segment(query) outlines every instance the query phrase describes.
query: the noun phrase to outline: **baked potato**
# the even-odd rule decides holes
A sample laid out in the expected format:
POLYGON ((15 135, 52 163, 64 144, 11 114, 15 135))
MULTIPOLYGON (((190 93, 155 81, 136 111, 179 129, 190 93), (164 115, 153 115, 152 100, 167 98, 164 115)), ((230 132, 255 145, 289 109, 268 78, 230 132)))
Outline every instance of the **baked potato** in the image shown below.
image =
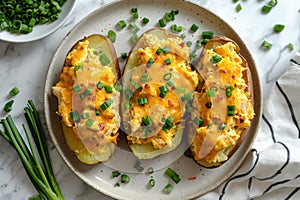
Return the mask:
POLYGON ((114 87, 120 77, 120 71, 115 50, 110 40, 104 36, 95 34, 84 38, 76 43, 71 49, 66 57, 63 69, 60 75, 60 79, 55 86, 52 87, 53 94, 58 98, 58 109, 57 113, 61 118, 64 136, 69 147, 76 155, 81 162, 88 164, 93 164, 106 161, 109 159, 115 150, 118 141, 119 131, 121 120, 119 112, 120 96, 120 92, 114 87))
POLYGON ((208 168, 217 167, 228 160, 240 146, 255 115, 253 107, 253 91, 252 86, 251 73, 244 58, 240 53, 239 47, 235 42, 228 38, 223 36, 219 36, 211 39, 204 47, 199 59, 196 69, 202 78, 203 82, 203 86, 195 92, 192 106, 196 112, 191 112, 189 131, 192 135, 190 149, 193 159, 200 165, 208 168))
POLYGON ((183 40, 178 36, 169 32, 164 29, 154 28, 144 33, 135 43, 130 53, 125 66, 123 74, 123 85, 122 106, 121 104, 123 126, 122 130, 126 133, 126 137, 128 144, 134 155, 140 159, 150 159, 169 152, 175 149, 181 142, 186 121, 184 118, 186 111, 187 102, 191 100, 195 89, 199 82, 199 76, 196 71, 192 71, 189 61, 189 48, 183 40))

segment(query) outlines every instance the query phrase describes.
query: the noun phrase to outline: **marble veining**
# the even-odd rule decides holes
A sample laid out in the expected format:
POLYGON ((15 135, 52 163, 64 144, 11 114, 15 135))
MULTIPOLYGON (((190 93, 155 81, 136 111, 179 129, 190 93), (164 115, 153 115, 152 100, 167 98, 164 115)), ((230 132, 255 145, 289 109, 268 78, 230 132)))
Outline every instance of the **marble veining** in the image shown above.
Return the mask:
MULTIPOLYGON (((194 2, 207 8, 218 15, 234 28, 244 41, 251 51, 256 62, 263 87, 264 95, 267 95, 270 87, 279 76, 286 71, 289 65, 289 61, 300 47, 300 0, 279 1, 277 6, 267 15, 261 14, 260 9, 267 1, 240 1, 243 8, 241 12, 236 12, 234 7, 238 4, 233 4, 231 0, 224 1, 216 0, 191 0, 194 2), (285 30, 281 33, 273 33, 272 28, 277 23, 285 24, 285 30), (259 47, 263 40, 267 40, 273 43, 272 49, 267 51, 259 47), (287 47, 287 43, 293 43, 295 50, 291 52, 287 47)), ((11 114, 21 126, 20 121, 24 120, 22 110, 25 104, 28 99, 33 99, 40 110, 43 108, 43 94, 44 84, 48 66, 52 56, 60 42, 72 27, 90 12, 107 3, 112 2, 109 0, 90 0, 88 1, 78 0, 76 7, 74 12, 63 26, 53 34, 43 39, 29 43, 17 44, 0 41, 0 105, 4 105, 9 100, 8 91, 15 86, 19 87, 21 91, 19 95, 15 97, 15 106, 11 114)), ((1 137, 0 140, 0 199, 11 200, 26 199, 36 193, 25 172, 22 165, 15 152, 1 137)), ((94 199, 109 200, 111 199, 95 191, 86 185, 73 174, 64 163, 56 151, 49 138, 50 155, 53 162, 53 167, 58 181, 66 198, 75 200, 94 199)), ((0 118, 5 117, 5 114, 0 107, 0 118)))

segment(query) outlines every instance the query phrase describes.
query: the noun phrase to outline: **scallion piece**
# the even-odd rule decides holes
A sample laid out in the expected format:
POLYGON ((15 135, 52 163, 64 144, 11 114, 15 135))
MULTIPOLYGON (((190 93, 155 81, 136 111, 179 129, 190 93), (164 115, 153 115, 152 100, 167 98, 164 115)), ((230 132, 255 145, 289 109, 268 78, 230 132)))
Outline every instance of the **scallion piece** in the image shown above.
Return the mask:
POLYGON ((236 12, 240 12, 242 9, 242 5, 240 4, 239 3, 236 7, 236 12))
POLYGON ((222 123, 223 124, 219 125, 218 129, 220 130, 224 130, 226 128, 226 124, 222 123))
POLYGON ((115 171, 112 171, 112 177, 115 178, 119 176, 120 175, 122 174, 117 170, 113 170, 115 171))
POLYGON ((144 97, 136 99, 138 100, 138 104, 143 105, 148 104, 148 100, 147 97, 144 97))
POLYGON ((172 73, 169 72, 164 74, 163 79, 167 81, 171 79, 172 77, 172 73))
POLYGON ((147 173, 150 174, 154 173, 154 168, 153 167, 149 167, 147 170, 147 173))
POLYGON ((150 58, 147 63, 146 65, 148 68, 152 66, 151 65, 155 62, 154 58, 150 58))
POLYGON ((100 90, 102 90, 104 86, 103 86, 102 82, 98 82, 97 84, 97 88, 100 90))
POLYGON ((288 46, 289 50, 292 51, 294 50, 294 45, 291 43, 289 43, 288 46))
POLYGON ((171 13, 165 13, 165 16, 164 14, 166 21, 171 21, 175 19, 173 14, 171 13))
POLYGON ((173 169, 169 168, 164 172, 165 175, 169 177, 177 184, 181 181, 180 177, 179 176, 173 169))
POLYGON ((174 120, 172 116, 169 116, 165 121, 164 125, 162 129, 162 131, 163 129, 166 133, 168 129, 169 131, 173 126, 173 120, 174 120))
POLYGON ((198 30, 199 26, 195 24, 193 24, 190 28, 190 29, 192 32, 196 32, 198 30))
POLYGON ((73 92, 79 92, 81 90, 81 86, 79 85, 77 85, 73 87, 73 92))
POLYGON ((133 29, 136 34, 140 29, 140 27, 133 22, 132 21, 129 25, 131 29, 133 29))
POLYGON ((210 62, 214 64, 219 63, 221 60, 222 62, 222 57, 219 56, 219 55, 215 55, 211 57, 210 62))
POLYGON ((282 24, 276 24, 274 27, 274 32, 279 33, 282 31, 284 31, 282 30, 286 27, 282 24))
POLYGON ((126 52, 122 52, 124 53, 121 53, 121 58, 123 59, 127 59, 128 58, 128 54, 126 52))
POLYGON ((11 100, 5 104, 3 110, 6 112, 10 112, 12 110, 12 106, 14 102, 14 100, 11 100))
POLYGON ((106 54, 101 54, 99 58, 100 61, 103 66, 108 66, 109 65, 111 61, 110 60, 107 56, 106 54))
POLYGON ((15 96, 20 92, 18 88, 16 87, 15 87, 11 89, 9 93, 11 97, 12 96, 15 96))
POLYGON ((138 8, 136 7, 135 7, 131 9, 131 12, 134 13, 138 12, 138 8))
POLYGON ((192 100, 193 98, 193 92, 190 92, 185 94, 181 97, 182 101, 186 101, 187 102, 192 100))
POLYGON ((104 86, 104 88, 107 94, 108 93, 112 93, 113 91, 111 86, 104 86))
POLYGON ((212 39, 214 35, 215 34, 211 31, 203 31, 202 34, 202 38, 205 39, 212 39))
POLYGON ((170 184, 169 183, 164 187, 163 191, 167 194, 169 194, 173 191, 174 187, 170 184))
POLYGON ((236 105, 228 105, 227 108, 228 112, 228 116, 234 116, 235 106, 236 105))
POLYGON ((130 181, 130 177, 126 174, 121 174, 121 183, 129 183, 130 181))
POLYGON ((137 82, 133 81, 132 80, 131 85, 132 87, 137 90, 138 89, 141 87, 137 82))
POLYGON ((81 65, 77 65, 74 67, 76 72, 77 71, 84 69, 83 68, 83 66, 81 65))
POLYGON ((265 13, 265 14, 270 12, 272 8, 272 6, 266 5, 265 4, 262 8, 262 12, 265 13))
POLYGON ((79 123, 80 121, 80 119, 78 111, 75 110, 75 111, 70 112, 70 116, 74 123, 79 123))
POLYGON ((87 88, 86 88, 84 92, 83 92, 79 95, 81 99, 83 99, 87 97, 91 92, 91 89, 87 88))
POLYGON ((193 122, 199 127, 203 124, 203 120, 199 117, 198 116, 194 118, 193 122))
POLYGON ((82 113, 81 116, 82 119, 86 119, 89 118, 89 113, 87 111, 86 113, 82 113))
POLYGON ((166 86, 161 86, 159 87, 160 91, 160 95, 158 95, 162 98, 164 98, 169 90, 166 86))
POLYGON ((186 90, 184 87, 178 86, 176 88, 176 92, 180 93, 184 93, 186 90))
POLYGON ((190 47, 192 46, 192 42, 191 41, 187 41, 186 44, 189 48, 190 47))
POLYGON ((97 117, 98 116, 100 115, 100 110, 99 109, 95 109, 95 113, 97 117))
POLYGON ((268 4, 269 6, 273 7, 277 5, 277 0, 270 0, 268 4))
POLYGON ((166 25, 164 19, 162 18, 163 19, 159 19, 159 22, 158 20, 160 27, 165 27, 166 25))
POLYGON ((118 26, 121 28, 119 29, 124 29, 127 25, 127 24, 124 20, 120 20, 118 23, 118 26))
POLYGON ((155 185, 155 180, 152 178, 151 177, 148 183, 150 187, 154 187, 155 185))
POLYGON ((130 89, 126 89, 124 92, 124 94, 127 100, 130 100, 132 98, 133 94, 133 93, 130 89))
POLYGON ((122 86, 120 82, 121 81, 117 81, 114 86, 115 90, 117 91, 121 91, 122 90, 122 86))
POLYGON ((170 65, 171 63, 171 62, 170 58, 166 58, 168 59, 164 60, 164 62, 166 65, 170 65))
POLYGON ((152 121, 150 117, 149 116, 146 116, 142 117, 143 124, 144 123, 146 126, 150 126, 152 123, 152 121))
POLYGON ((149 23, 150 19, 149 21, 149 18, 144 17, 142 20, 143 24, 145 24, 149 23))
POLYGON ((214 90, 207 90, 205 91, 206 93, 206 97, 215 97, 216 93, 216 91, 214 90))
POLYGON ((164 50, 160 47, 156 50, 156 54, 159 55, 160 55, 160 53, 164 50))
POLYGON ((148 73, 144 73, 143 75, 142 73, 141 80, 139 81, 143 82, 147 82, 149 79, 149 74, 148 73))
POLYGON ((116 37, 117 37, 115 32, 113 30, 109 30, 107 36, 113 43, 116 41, 116 37))
POLYGON ((265 39, 261 44, 262 47, 268 50, 271 49, 272 45, 273 44, 267 41, 265 39))
POLYGON ((138 19, 139 15, 138 12, 134 12, 133 15, 133 19, 138 19))
POLYGON ((164 46, 162 52, 165 54, 169 53, 171 51, 168 46, 164 46))
POLYGON ((133 43, 138 39, 138 35, 136 33, 134 34, 130 37, 130 41, 133 43))
POLYGON ((167 85, 170 86, 174 85, 174 80, 171 79, 167 81, 167 85))
POLYGON ((100 107, 103 111, 107 109, 113 102, 113 99, 110 99, 106 100, 102 105, 101 103, 100 107))

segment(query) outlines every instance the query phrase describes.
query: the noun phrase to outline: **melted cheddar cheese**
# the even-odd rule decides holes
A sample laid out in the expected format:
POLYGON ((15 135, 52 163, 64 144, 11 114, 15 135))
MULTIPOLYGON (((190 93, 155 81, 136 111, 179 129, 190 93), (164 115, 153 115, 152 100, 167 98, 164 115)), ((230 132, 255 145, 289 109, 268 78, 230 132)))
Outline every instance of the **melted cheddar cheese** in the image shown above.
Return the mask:
POLYGON ((111 143, 117 144, 118 133, 117 132, 120 125, 120 117, 118 114, 118 106, 120 93, 113 88, 117 78, 111 66, 110 65, 112 61, 107 62, 109 56, 98 50, 89 48, 89 41, 85 39, 77 43, 77 44, 68 54, 66 58, 62 73, 60 75, 60 80, 52 89, 59 102, 57 115, 61 116, 64 126, 71 128, 74 134, 73 136, 81 141, 83 145, 69 144, 74 152, 78 154, 87 151, 92 154, 96 152, 99 153, 103 153, 106 144, 111 143), (111 100, 106 109, 101 109, 101 105, 107 101, 111 100), (98 87, 99 82, 105 87, 110 87, 112 91, 107 92, 105 88, 98 87), (102 56, 106 58, 106 62, 102 62, 100 58, 102 56))
POLYGON ((254 116, 254 111, 250 95, 248 91, 246 71, 247 69, 244 65, 242 58, 236 52, 236 47, 231 41, 224 44, 217 46, 214 50, 208 49, 204 52, 203 56, 202 66, 205 66, 199 71, 205 82, 201 92, 195 92, 199 113, 193 113, 194 118, 198 116, 203 122, 197 130, 191 144, 191 149, 194 154, 194 159, 199 162, 205 163, 205 165, 212 166, 227 160, 231 151, 237 143, 245 129, 249 127, 254 116), (219 59, 215 62, 213 58, 219 59))
POLYGON ((198 84, 199 78, 196 72, 191 70, 189 63, 189 49, 183 41, 177 38, 159 39, 154 35, 150 34, 144 34, 142 39, 146 48, 140 48, 133 52, 137 58, 138 62, 138 67, 136 67, 131 74, 130 81, 128 88, 132 93, 132 98, 128 99, 130 107, 128 108, 128 116, 127 128, 128 132, 127 139, 131 144, 152 144, 153 149, 161 149, 172 146, 173 139, 177 132, 179 124, 183 122, 182 118, 185 112, 185 103, 181 98, 183 95, 193 91, 198 84), (144 124, 143 117, 149 117, 151 120, 151 125, 144 124), (147 104, 139 104, 138 101, 141 98, 147 98, 147 104), (166 96, 161 96, 161 87, 167 88, 166 96), (143 81, 143 76, 146 76, 148 80, 143 81), (166 123, 172 124, 166 128, 166 123), (135 83, 134 88, 131 84, 135 83))

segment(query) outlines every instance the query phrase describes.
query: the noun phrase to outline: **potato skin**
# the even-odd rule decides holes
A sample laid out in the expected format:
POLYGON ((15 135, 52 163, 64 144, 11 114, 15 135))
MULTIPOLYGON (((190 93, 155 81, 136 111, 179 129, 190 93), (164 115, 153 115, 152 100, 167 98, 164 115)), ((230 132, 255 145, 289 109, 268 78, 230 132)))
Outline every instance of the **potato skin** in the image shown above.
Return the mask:
MULTIPOLYGON (((103 146, 104 152, 98 153, 87 149, 81 140, 78 135, 74 130, 74 127, 70 127, 65 125, 62 120, 62 127, 65 139, 67 144, 71 151, 73 151, 77 157, 80 161, 86 164, 95 164, 101 162, 107 161, 111 157, 114 152, 116 148, 116 144, 113 142, 108 143, 103 146)), ((101 47, 102 44, 108 46, 107 53, 109 53, 112 59, 112 63, 109 65, 113 67, 112 70, 116 77, 115 82, 119 80, 120 76, 120 72, 119 65, 115 49, 112 43, 106 36, 98 34, 94 34, 83 38, 75 43, 68 53, 72 51, 77 48, 79 43, 88 40, 89 42, 88 48, 94 48, 101 47)), ((60 97, 60 88, 56 86, 53 86, 52 89, 55 96, 60 97)), ((73 65, 67 62, 66 58, 64 65, 64 67, 70 67, 73 65)), ((115 112, 119 115, 119 107, 115 112)), ((116 134, 120 135, 118 130, 116 134)))
MULTIPOLYGON (((196 67, 195 67, 197 71, 201 74, 203 69, 205 69, 205 66, 202 61, 205 53, 207 49, 215 49, 217 46, 225 44, 229 42, 233 43, 235 47, 235 51, 239 56, 242 60, 242 66, 248 69, 244 71, 243 72, 243 78, 247 85, 247 89, 243 92, 249 92, 250 94, 250 99, 249 99, 252 105, 254 104, 253 91, 253 86, 251 72, 248 67, 248 64, 246 59, 241 55, 240 50, 240 49, 237 43, 231 39, 225 36, 216 36, 208 41, 206 45, 204 47, 199 57, 196 67)), ((221 162, 209 163, 202 159, 196 161, 194 157, 196 152, 193 152, 191 147, 187 152, 188 156, 193 158, 196 163, 203 167, 208 168, 215 168, 220 166, 230 159, 234 153, 238 150, 244 139, 250 127, 244 129, 240 135, 240 137, 237 141, 233 148, 230 151, 228 155, 228 159, 224 161, 221 162)), ((194 132, 195 132, 197 128, 194 123, 190 122, 193 120, 190 120, 189 124, 187 127, 187 132, 192 135, 194 136, 194 132)), ((204 79, 201 85, 203 86, 205 81, 204 79)), ((198 87, 199 92, 202 88, 203 87, 198 87)), ((194 101, 196 100, 195 98, 194 101)))

